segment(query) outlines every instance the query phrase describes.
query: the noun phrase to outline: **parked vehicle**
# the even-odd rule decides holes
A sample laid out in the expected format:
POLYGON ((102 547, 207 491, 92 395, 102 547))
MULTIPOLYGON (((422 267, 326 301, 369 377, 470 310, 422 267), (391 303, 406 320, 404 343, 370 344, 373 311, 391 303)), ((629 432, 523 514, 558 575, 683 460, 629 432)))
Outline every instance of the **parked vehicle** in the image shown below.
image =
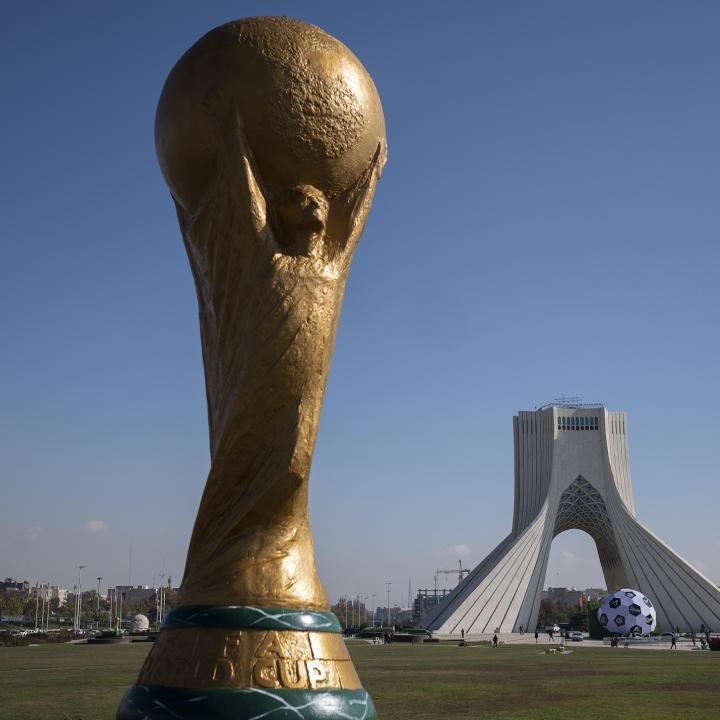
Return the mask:
POLYGON ((583 641, 583 637, 582 633, 578 631, 575 631, 570 634, 570 639, 573 641, 581 642, 583 641))

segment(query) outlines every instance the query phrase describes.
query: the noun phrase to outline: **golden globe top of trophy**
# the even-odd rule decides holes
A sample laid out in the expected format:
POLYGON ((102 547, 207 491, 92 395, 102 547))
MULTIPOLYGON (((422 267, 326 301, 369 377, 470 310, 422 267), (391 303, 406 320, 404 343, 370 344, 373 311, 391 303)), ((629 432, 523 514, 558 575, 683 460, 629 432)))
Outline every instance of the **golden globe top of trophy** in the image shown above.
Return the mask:
POLYGON ((283 17, 258 17, 228 23, 209 32, 186 52, 171 71, 163 89, 156 115, 156 147, 162 171, 171 191, 197 291, 208 409, 211 466, 191 539, 178 606, 170 612, 134 686, 129 689, 118 711, 119 720, 250 718, 376 718, 372 701, 362 688, 317 574, 308 513, 308 479, 320 412, 347 275, 387 153, 382 105, 370 76, 347 47, 314 25, 283 17))

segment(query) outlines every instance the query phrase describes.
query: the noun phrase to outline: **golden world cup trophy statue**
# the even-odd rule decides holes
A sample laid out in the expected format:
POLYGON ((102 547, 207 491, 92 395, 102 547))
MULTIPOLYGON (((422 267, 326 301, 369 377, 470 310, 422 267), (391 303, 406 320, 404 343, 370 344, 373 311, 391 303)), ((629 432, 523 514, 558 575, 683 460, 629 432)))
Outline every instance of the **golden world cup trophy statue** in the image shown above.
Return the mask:
POLYGON ((360 683, 317 574, 308 513, 308 480, 324 390, 349 267, 386 157, 384 118, 376 88, 363 66, 343 44, 313 25, 283 17, 260 17, 231 22, 209 32, 184 54, 169 74, 158 105, 155 132, 158 157, 173 198, 197 290, 209 420, 211 466, 190 543, 178 606, 169 613, 135 684, 127 692, 117 713, 118 720, 297 718, 376 718, 372 701, 360 683))

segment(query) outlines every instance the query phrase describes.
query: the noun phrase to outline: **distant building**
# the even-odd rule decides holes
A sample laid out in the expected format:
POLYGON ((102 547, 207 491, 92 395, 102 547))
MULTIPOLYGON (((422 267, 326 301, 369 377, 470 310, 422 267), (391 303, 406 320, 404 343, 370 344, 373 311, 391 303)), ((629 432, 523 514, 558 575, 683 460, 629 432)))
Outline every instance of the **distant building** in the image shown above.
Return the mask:
POLYGON ((58 601, 58 607, 65 606, 69 592, 67 588, 57 586, 37 585, 31 588, 30 593, 33 596, 37 595, 40 599, 47 601, 57 599, 58 601))
POLYGON ((27 581, 17 581, 13 578, 9 577, 0 583, 0 591, 14 592, 18 592, 26 595, 30 595, 30 583, 27 581))
POLYGON ((446 589, 439 590, 437 588, 433 589, 419 589, 413 603, 413 619, 418 622, 429 609, 433 608, 440 604, 451 591, 446 589))
POLYGON ((394 616, 394 622, 398 624, 412 623, 413 619, 413 609, 408 607, 409 608, 396 608, 397 611, 394 616))
POLYGON ((541 599, 549 599, 553 602, 561 604, 576 605, 581 608, 584 608, 586 603, 590 601, 602 600, 607 594, 607 590, 603 588, 586 588, 582 590, 563 588, 553 588, 551 587, 541 593, 541 599))
POLYGON ((586 600, 593 601, 602 600, 608 593, 607 589, 603 588, 586 588, 584 591, 586 600))
POLYGON ((558 587, 559 588, 550 588, 542 593, 542 598, 546 598, 555 603, 577 606, 582 609, 585 605, 585 591, 558 587))
MULTIPOLYGON (((408 608, 403 608, 399 606, 391 606, 389 613, 389 623, 392 625, 412 621, 412 611, 408 608)), ((377 606, 375 613, 375 626, 383 626, 388 624, 388 608, 385 606, 377 606)))
POLYGON ((58 606, 65 606, 69 592, 67 588, 58 586, 50 586, 50 599, 58 599, 58 606))
POLYGON ((124 585, 119 585, 108 589, 107 599, 114 604, 119 600, 124 608, 129 608, 140 602, 154 600, 156 591, 155 589, 148 586, 136 585, 138 586, 124 585))

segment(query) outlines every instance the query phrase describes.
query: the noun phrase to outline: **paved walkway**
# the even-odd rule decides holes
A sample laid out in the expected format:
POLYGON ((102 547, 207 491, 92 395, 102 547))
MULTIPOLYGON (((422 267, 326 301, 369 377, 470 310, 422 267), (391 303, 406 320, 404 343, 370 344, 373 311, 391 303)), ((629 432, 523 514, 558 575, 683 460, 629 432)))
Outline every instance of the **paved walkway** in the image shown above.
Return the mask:
MULTIPOLYGON (((547 633, 540 633, 537 642, 538 647, 557 647, 563 642, 569 650, 572 646, 583 647, 605 647, 609 649, 614 649, 600 640, 592 640, 585 635, 583 641, 564 640, 556 634, 552 642, 549 641, 547 633)), ((663 637, 657 640, 652 639, 648 642, 642 642, 642 639, 631 640, 626 649, 623 639, 619 639, 618 650, 630 649, 653 650, 669 650, 671 646, 670 637, 663 637)), ((508 645, 527 644, 532 645, 536 644, 534 634, 530 633, 521 634, 517 633, 503 633, 498 635, 499 642, 508 645)), ((699 639, 694 647, 691 640, 684 638, 678 638, 677 647, 679 651, 701 651, 699 639)), ((464 637, 469 642, 492 642, 493 634, 469 634, 464 637)), ((459 636, 434 634, 433 637, 443 640, 461 640, 459 636)))

